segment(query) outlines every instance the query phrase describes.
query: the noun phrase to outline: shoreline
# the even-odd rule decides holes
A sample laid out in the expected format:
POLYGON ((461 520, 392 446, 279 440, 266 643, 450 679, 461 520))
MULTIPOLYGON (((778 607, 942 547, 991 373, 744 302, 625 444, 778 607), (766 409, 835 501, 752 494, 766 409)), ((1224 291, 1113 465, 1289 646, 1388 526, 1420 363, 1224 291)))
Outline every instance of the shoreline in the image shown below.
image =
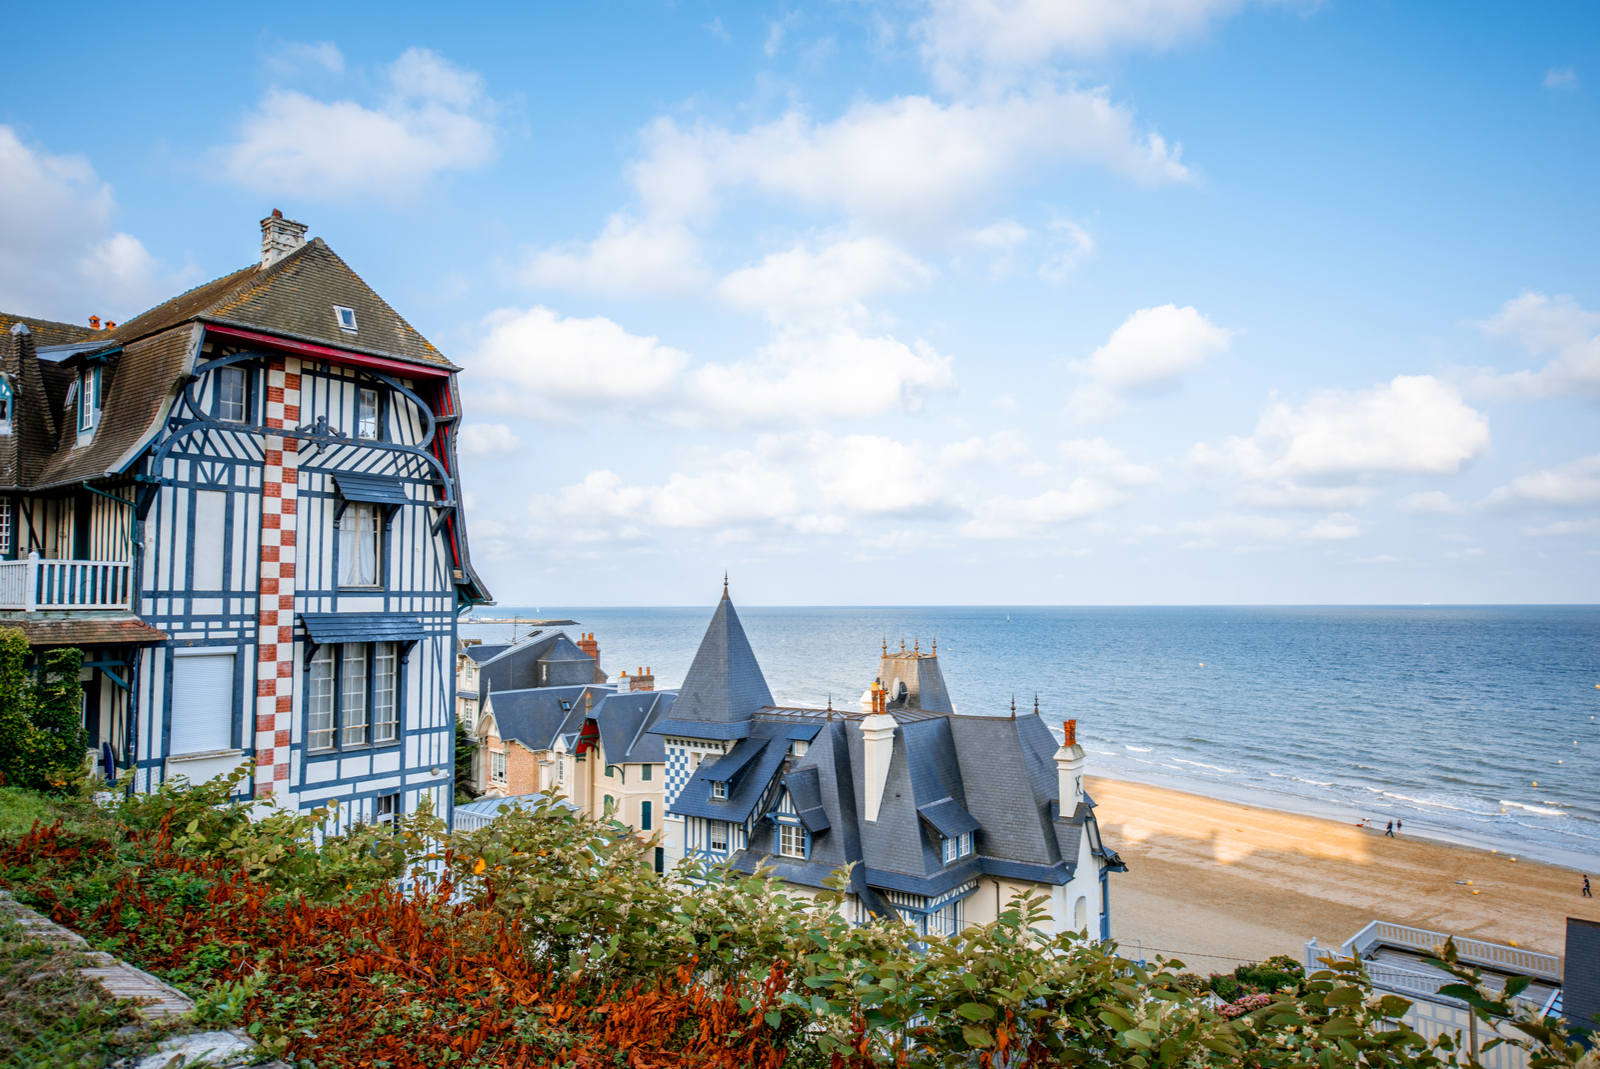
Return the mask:
POLYGON ((1111 875, 1112 936, 1130 956, 1181 958, 1195 972, 1230 971, 1233 965, 1283 953, 1303 961, 1305 943, 1315 936, 1323 946, 1341 944, 1373 919, 1520 946, 1556 955, 1564 954, 1566 916, 1600 919, 1600 900, 1580 898, 1581 871, 1421 835, 1389 839, 1378 829, 1125 779, 1089 776, 1087 782, 1107 845, 1126 860, 1130 871, 1111 875))
MULTIPOLYGON (((1222 778, 1196 778, 1158 773, 1129 773, 1122 771, 1095 771, 1089 763, 1087 773, 1092 779, 1141 785, 1248 807, 1321 820, 1354 828, 1358 820, 1365 817, 1382 822, 1388 817, 1374 817, 1350 805, 1252 786, 1237 786, 1222 778)), ((1434 824, 1421 817, 1404 817, 1404 838, 1412 840, 1424 840, 1458 848, 1529 859, 1538 863, 1593 875, 1600 871, 1600 853, 1591 854, 1543 844, 1469 832, 1434 824)))

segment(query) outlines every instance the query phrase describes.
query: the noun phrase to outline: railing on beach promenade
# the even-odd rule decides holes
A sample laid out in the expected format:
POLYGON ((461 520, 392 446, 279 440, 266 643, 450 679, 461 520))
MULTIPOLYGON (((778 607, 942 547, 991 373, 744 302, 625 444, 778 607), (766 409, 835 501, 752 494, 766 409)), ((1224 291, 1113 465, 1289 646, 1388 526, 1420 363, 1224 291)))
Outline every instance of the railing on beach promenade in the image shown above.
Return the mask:
POLYGON ((58 609, 100 610, 105 609, 128 609, 131 604, 132 563, 82 560, 46 560, 31 552, 26 560, 0 561, 0 609, 31 611, 58 609))
MULTIPOLYGON (((1463 961, 1542 979, 1559 984, 1562 979, 1560 959, 1556 956, 1474 939, 1456 937, 1455 944, 1459 957, 1463 961)), ((1384 944, 1429 953, 1452 937, 1446 933, 1423 930, 1383 921, 1372 921, 1344 945, 1344 957, 1357 950, 1365 959, 1374 947, 1384 944)))
MULTIPOLYGON (((1367 951, 1361 951, 1362 964, 1374 986, 1406 995, 1462 1007, 1467 1004, 1439 993, 1441 987, 1457 981, 1452 977, 1437 969, 1421 964, 1411 966, 1367 958, 1367 951)), ((1347 959, 1352 957, 1352 941, 1341 947, 1321 947, 1314 937, 1305 946, 1305 964, 1308 972, 1326 968, 1325 959, 1347 959)), ((1541 1014, 1547 1013, 1555 995, 1544 998, 1520 994, 1514 1001, 1523 1008, 1541 1014)), ((1484 986, 1493 991, 1503 990, 1504 980, 1491 975, 1484 977, 1484 986)), ((1368 951, 1376 945, 1368 943, 1368 951)))

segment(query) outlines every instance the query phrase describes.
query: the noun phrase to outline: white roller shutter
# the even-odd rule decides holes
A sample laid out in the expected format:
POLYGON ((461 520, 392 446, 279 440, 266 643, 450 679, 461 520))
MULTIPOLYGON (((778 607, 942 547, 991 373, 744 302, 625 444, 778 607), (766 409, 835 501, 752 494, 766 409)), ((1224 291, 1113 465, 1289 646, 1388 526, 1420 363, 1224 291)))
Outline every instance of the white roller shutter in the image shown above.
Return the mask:
POLYGON ((174 657, 170 753, 174 755, 231 749, 233 745, 233 707, 235 654, 226 653, 174 657))

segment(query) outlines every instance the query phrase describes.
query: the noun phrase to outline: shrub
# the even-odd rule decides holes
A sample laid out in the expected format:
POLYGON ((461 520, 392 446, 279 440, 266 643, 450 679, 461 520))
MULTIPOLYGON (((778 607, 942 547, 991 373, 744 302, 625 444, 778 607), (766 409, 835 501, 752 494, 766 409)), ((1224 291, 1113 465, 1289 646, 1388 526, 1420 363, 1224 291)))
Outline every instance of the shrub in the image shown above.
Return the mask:
POLYGON ((0 772, 6 785, 66 794, 77 790, 82 779, 87 736, 81 724, 82 687, 79 679, 83 653, 75 649, 48 650, 39 655, 33 671, 26 666, 31 653, 24 633, 18 628, 0 628, 0 772))

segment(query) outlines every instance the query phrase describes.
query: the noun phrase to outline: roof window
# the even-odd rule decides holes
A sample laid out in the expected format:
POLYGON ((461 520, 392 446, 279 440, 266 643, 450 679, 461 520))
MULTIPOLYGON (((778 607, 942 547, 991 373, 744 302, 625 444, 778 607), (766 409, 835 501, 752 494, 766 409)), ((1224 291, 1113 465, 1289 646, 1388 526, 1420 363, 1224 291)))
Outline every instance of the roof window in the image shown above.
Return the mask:
POLYGON ((353 334, 357 332, 358 328, 355 312, 351 307, 334 305, 333 307, 339 327, 343 332, 353 334))

